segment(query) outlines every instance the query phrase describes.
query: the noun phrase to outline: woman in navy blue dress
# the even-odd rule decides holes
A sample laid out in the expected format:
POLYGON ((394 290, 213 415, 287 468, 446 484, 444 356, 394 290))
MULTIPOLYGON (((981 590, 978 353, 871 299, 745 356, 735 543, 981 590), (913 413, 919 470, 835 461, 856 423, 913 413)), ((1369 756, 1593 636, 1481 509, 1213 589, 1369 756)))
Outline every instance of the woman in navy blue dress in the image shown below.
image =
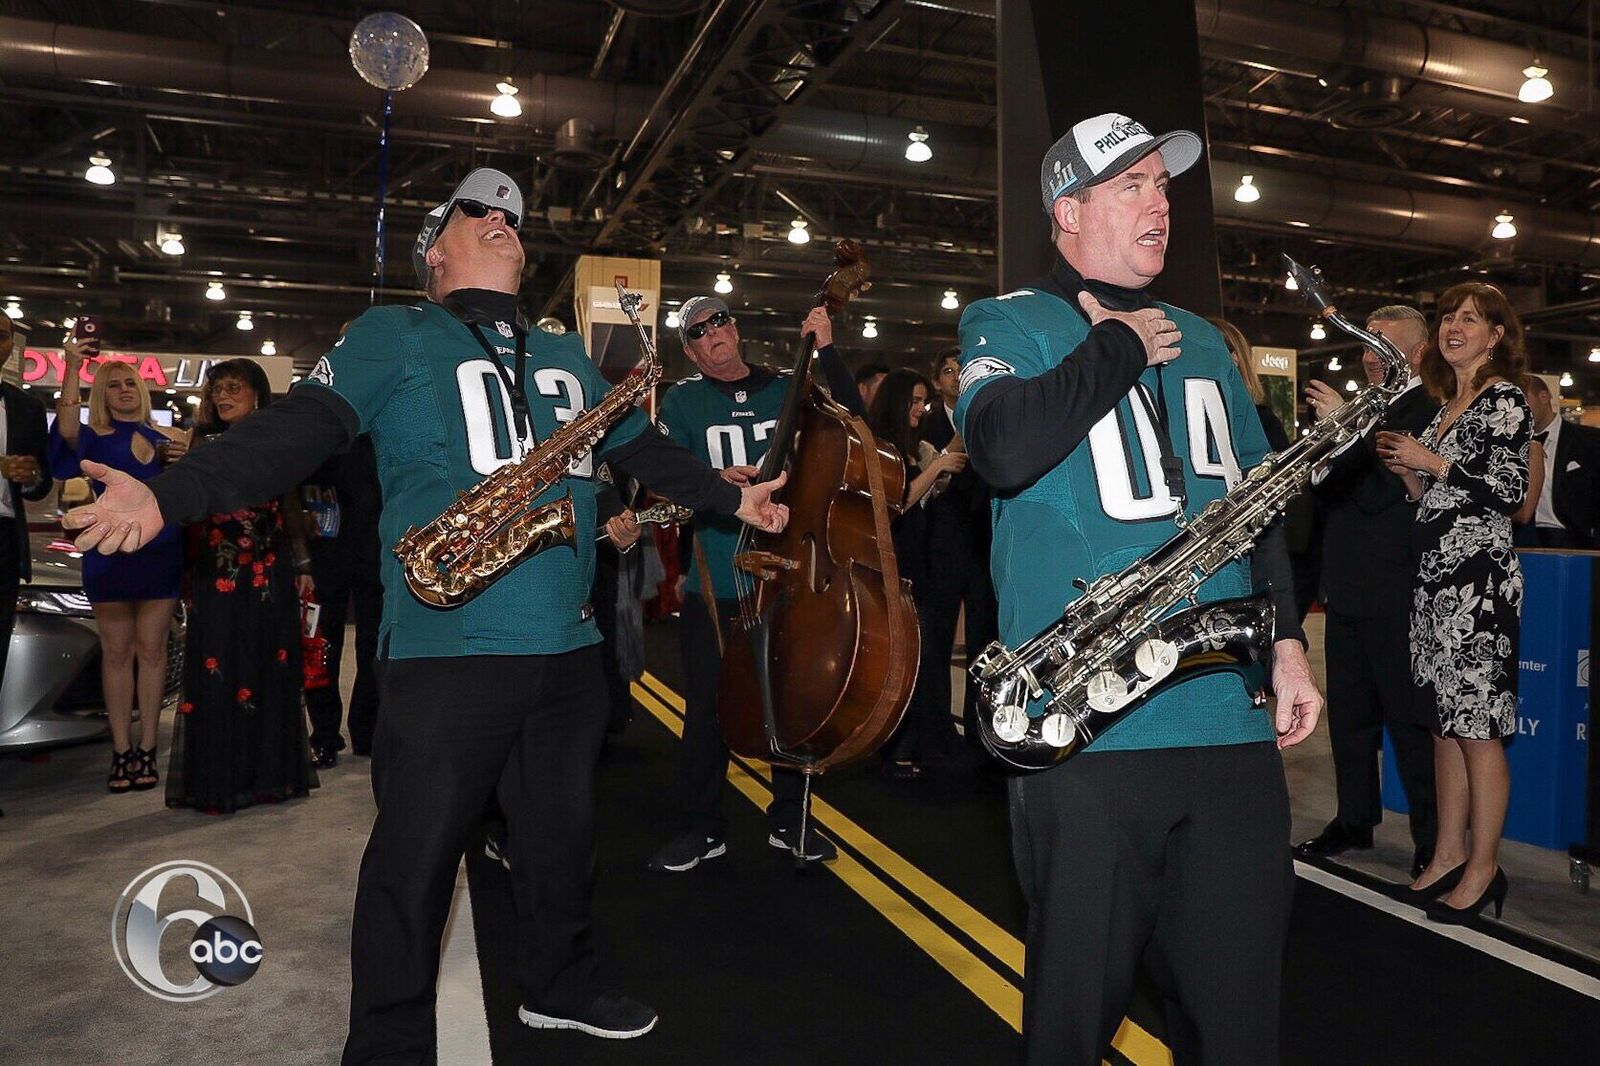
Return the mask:
MULTIPOLYGON (((172 526, 135 554, 109 556, 90 551, 82 559, 84 590, 93 608, 101 644, 101 680, 113 740, 113 759, 107 787, 114 792, 151 789, 160 781, 156 767, 157 736, 166 678, 167 642, 181 575, 181 546, 178 527, 172 526), (136 696, 140 713, 138 743, 134 741, 131 719, 136 696)), ((87 424, 80 422, 81 365, 93 351, 70 337, 66 342, 64 379, 50 438, 52 467, 58 477, 80 477, 79 462, 92 459, 145 481, 184 451, 180 435, 151 423, 148 391, 130 363, 104 362, 94 367, 87 424)))

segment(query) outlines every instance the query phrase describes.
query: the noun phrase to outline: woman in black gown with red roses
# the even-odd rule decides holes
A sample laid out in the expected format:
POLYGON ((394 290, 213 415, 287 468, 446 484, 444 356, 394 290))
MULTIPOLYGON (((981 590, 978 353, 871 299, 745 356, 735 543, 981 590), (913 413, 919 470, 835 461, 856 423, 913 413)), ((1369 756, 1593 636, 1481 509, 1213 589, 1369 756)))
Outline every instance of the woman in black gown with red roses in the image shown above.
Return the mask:
MULTIPOLYGON (((300 594, 310 592, 311 577, 296 570, 299 559, 309 569, 297 500, 288 497, 228 513, 216 514, 191 531, 192 555, 188 576, 190 598, 183 694, 176 720, 166 799, 168 806, 184 806, 215 813, 305 795, 319 783, 311 764, 303 697, 300 621, 300 594)), ((257 363, 238 358, 212 366, 203 391, 192 448, 270 402, 270 385, 257 363)))

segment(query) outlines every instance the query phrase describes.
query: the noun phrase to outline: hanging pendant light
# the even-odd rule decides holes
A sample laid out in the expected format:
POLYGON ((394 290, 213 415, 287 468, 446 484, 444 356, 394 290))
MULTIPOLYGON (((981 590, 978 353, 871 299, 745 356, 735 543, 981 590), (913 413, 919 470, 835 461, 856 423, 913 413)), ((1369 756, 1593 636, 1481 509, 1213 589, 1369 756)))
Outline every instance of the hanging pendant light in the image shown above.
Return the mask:
POLYGON ((923 163, 929 161, 932 157, 932 150, 928 143, 929 135, 925 129, 919 125, 908 134, 908 144, 905 150, 905 158, 909 161, 915 163, 923 163))
POLYGON ((519 117, 522 113, 522 106, 516 98, 519 90, 509 79, 496 84, 499 95, 495 97, 490 106, 491 113, 498 117, 510 119, 519 117))
POLYGON ((1522 71, 1526 79, 1518 91, 1518 99, 1525 103, 1540 103, 1553 97, 1553 84, 1547 79, 1548 69, 1540 65, 1540 61, 1536 58, 1533 64, 1522 71))
POLYGON ((1234 193, 1235 201, 1242 203, 1254 203, 1260 199, 1260 190, 1254 183, 1254 177, 1250 174, 1246 174, 1241 177, 1240 183, 1234 193))
POLYGON ((1491 232, 1493 238, 1503 240, 1514 238, 1518 232, 1513 220, 1513 215, 1507 211, 1495 216, 1495 224, 1491 232))

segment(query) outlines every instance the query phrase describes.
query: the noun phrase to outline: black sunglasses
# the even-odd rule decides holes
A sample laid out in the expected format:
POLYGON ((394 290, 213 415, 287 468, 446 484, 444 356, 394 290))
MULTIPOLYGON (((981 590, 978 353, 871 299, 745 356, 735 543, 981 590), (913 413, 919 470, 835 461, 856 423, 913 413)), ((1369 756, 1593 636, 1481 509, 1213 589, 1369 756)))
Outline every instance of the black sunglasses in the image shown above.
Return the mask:
POLYGON ((690 340, 700 340, 710 329, 723 327, 733 321, 730 313, 726 311, 718 311, 709 317, 688 327, 685 331, 685 337, 690 340))
POLYGON ((476 219, 485 218, 493 209, 501 212, 507 224, 514 230, 519 230, 520 217, 515 213, 501 207, 493 207, 480 201, 462 198, 455 201, 453 205, 468 217, 476 219))

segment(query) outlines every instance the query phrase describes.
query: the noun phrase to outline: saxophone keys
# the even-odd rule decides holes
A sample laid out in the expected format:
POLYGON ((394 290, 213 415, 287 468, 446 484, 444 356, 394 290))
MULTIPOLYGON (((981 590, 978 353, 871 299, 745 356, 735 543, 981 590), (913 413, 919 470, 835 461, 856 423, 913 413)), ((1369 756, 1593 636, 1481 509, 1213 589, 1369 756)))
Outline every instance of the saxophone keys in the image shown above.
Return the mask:
POLYGON ((1089 680, 1086 686, 1086 698, 1091 708, 1102 713, 1109 713, 1118 710, 1127 701, 1129 694, 1129 687, 1126 680, 1117 671, 1108 668, 1097 672, 1089 680))
POLYGON ((1058 712, 1046 715, 1042 720, 1040 726, 1042 739, 1051 746, 1057 748, 1065 748, 1071 745, 1077 736, 1077 727, 1068 714, 1058 712))
POLYGON ((1009 706, 997 709, 992 716, 992 728, 995 735, 1004 742, 1014 744, 1019 742, 1026 736, 1030 720, 1022 707, 1009 706))
POLYGON ((1175 669, 1178 657, 1176 645, 1168 641, 1152 639, 1143 642, 1135 649, 1134 666, 1147 678, 1153 680, 1165 677, 1175 669))

